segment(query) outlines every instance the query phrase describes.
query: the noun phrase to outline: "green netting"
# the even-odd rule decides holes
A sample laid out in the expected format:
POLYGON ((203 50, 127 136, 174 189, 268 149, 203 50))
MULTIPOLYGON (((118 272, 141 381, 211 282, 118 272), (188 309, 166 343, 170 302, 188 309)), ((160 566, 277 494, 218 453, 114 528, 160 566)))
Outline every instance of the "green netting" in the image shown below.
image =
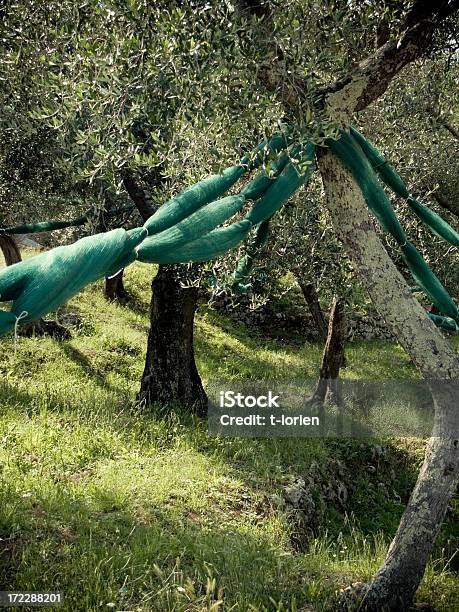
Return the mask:
POLYGON ((8 331, 14 328, 16 321, 16 315, 10 312, 0 311, 0 334, 6 333, 8 331))
POLYGON ((137 260, 137 246, 144 241, 147 236, 147 232, 145 228, 136 228, 126 231, 125 239, 120 249, 118 255, 111 265, 103 275, 107 277, 113 276, 123 269, 137 260))
POLYGON ((367 140, 356 129, 351 128, 352 135, 359 144, 366 156, 385 184, 389 187, 398 195, 406 200, 409 206, 413 211, 435 234, 444 239, 454 246, 459 246, 459 234, 439 215, 410 195, 404 182, 395 170, 373 144, 367 140))
POLYGON ((341 137, 337 140, 328 140, 327 144, 330 148, 351 172, 358 184, 365 198, 367 204, 374 214, 385 231, 392 235, 399 245, 406 243, 406 237, 404 231, 397 218, 389 200, 383 188, 377 180, 372 167, 358 144, 353 140, 349 134, 342 132, 341 137))
MULTIPOLYGON (((266 148, 277 153, 288 146, 288 137, 277 135, 269 142, 258 146, 254 159, 246 158, 240 164, 190 187, 167 203, 141 227, 127 232, 121 229, 81 239, 72 245, 58 248, 0 271, 0 301, 13 301, 11 312, 0 312, 0 334, 12 329, 19 318, 25 323, 36 319, 60 305, 94 280, 111 275, 136 260, 160 263, 181 263, 210 260, 223 254, 244 240, 253 226, 257 227, 256 234, 234 275, 234 284, 241 288, 251 271, 257 252, 267 239, 270 218, 296 190, 307 181, 313 169, 314 145, 295 145, 289 153, 270 161, 270 174, 264 171, 247 184, 239 195, 218 199, 248 170, 258 166, 264 161, 266 148), (223 227, 218 227, 241 210, 246 201, 253 204, 243 219, 223 227), (301 175, 291 161, 291 157, 298 157, 301 163, 309 164, 306 172, 301 175)), ((344 132, 339 141, 329 141, 329 146, 350 170, 361 188, 370 209, 374 211, 383 226, 396 240, 400 246, 405 260, 418 285, 426 292, 445 316, 432 319, 448 330, 459 318, 457 309, 449 295, 412 244, 408 243, 383 188, 379 183, 370 163, 356 140, 344 132)), ((48 222, 48 224, 26 224, 27 229, 47 226, 48 230, 65 222, 48 222)), ((382 161, 370 147, 369 159, 378 164, 382 161)), ((434 213, 418 210, 432 223, 434 213)), ((394 172, 390 175, 386 168, 385 172, 395 186, 394 172)), ((413 199, 414 207, 419 209, 422 205, 413 199)))
POLYGON ((459 327, 455 321, 451 318, 430 313, 428 313, 429 318, 434 322, 436 326, 447 331, 452 332, 459 332, 459 327))
MULTIPOLYGON (((273 179, 266 175, 257 177, 252 183, 259 181, 260 185, 269 186, 264 195, 253 207, 251 211, 247 214, 246 218, 257 222, 257 228, 254 239, 249 245, 245 254, 238 263, 233 279, 232 289, 241 293, 249 291, 251 285, 247 283, 254 266, 254 262, 257 252, 267 242, 269 235, 269 222, 273 215, 301 185, 307 182, 314 168, 313 163, 315 152, 315 146, 309 143, 307 146, 297 145, 293 147, 288 156, 286 155, 273 164, 271 170, 277 178, 273 179), (309 162, 308 170, 301 176, 292 164, 286 164, 289 158, 293 159, 298 158, 302 163, 309 162), (269 187, 270 180, 273 181, 269 187)), ((261 194, 257 191, 258 183, 254 189, 250 184, 242 193, 252 193, 261 194)))
MULTIPOLYGON (((52 220, 44 222, 22 224, 15 226, 0 228, 0 233, 5 234, 13 235, 35 233, 41 233, 53 231, 70 227, 75 227, 85 225, 88 221, 96 216, 95 212, 91 209, 81 216, 71 220, 52 220)), ((105 216, 110 217, 125 212, 132 211, 134 207, 132 205, 117 208, 104 212, 105 216)))
POLYGON ((246 216, 254 225, 258 225, 263 221, 269 219, 293 194, 299 187, 307 182, 312 172, 313 167, 312 164, 314 158, 315 146, 309 143, 302 153, 302 162, 305 159, 311 162, 306 173, 300 174, 295 166, 291 163, 287 164, 279 176, 267 190, 263 197, 258 200, 246 216))
POLYGON ((449 317, 459 320, 459 312, 451 297, 435 274, 431 270, 415 247, 409 241, 406 244, 401 247, 403 258, 407 265, 415 281, 424 292, 437 307, 441 313, 449 317))
POLYGON ((240 260, 234 273, 233 286, 232 284, 233 290, 242 293, 246 292, 251 287, 247 282, 253 269, 256 257, 261 248, 266 245, 269 237, 270 223, 270 219, 264 221, 257 226, 254 238, 248 246, 245 255, 240 260))
POLYGON ((202 207, 172 227, 147 238, 138 248, 139 260, 146 262, 153 262, 160 263, 162 256, 172 250, 176 251, 179 247, 196 239, 212 230, 241 210, 245 202, 245 197, 238 195, 233 195, 211 203, 202 207))
POLYGON ((8 267, 0 271, 0 301, 13 301, 11 312, 14 316, 14 320, 3 316, 0 320, 0 334, 13 329, 15 318, 24 313, 28 314, 22 318, 22 323, 34 321, 72 297, 88 284, 107 275, 115 263, 133 252, 133 248, 145 238, 146 233, 143 228, 137 228, 129 233, 122 229, 83 238, 71 245, 54 248, 48 252, 8 267))
POLYGON ((161 206, 155 214, 144 224, 150 236, 154 235, 173 226, 203 206, 218 199, 228 191, 245 173, 261 165, 264 157, 260 152, 265 150, 276 153, 287 147, 288 143, 286 137, 282 134, 275 134, 269 142, 260 144, 257 149, 259 153, 251 163, 248 158, 244 158, 240 163, 225 170, 222 174, 210 176, 188 188, 161 206))
MULTIPOLYGON (((162 263, 197 261, 205 261, 222 254, 243 240, 253 225, 249 220, 243 220, 226 227, 214 229, 241 209, 246 199, 245 195, 231 196, 214 203, 215 196, 225 191, 250 167, 257 167, 265 158, 261 154, 245 166, 236 166, 217 176, 211 177, 189 188, 166 205, 142 227, 130 231, 118 230, 81 239, 72 245, 58 248, 0 271, 0 301, 13 301, 11 313, 2 312, 0 318, 0 334, 12 328, 19 316, 23 323, 35 320, 73 296, 86 285, 102 277, 112 275, 137 259, 162 263), (162 227, 166 229, 147 242, 148 231, 158 231, 162 227), (143 242, 142 248, 136 249, 143 242)), ((24 225, 16 231, 50 230, 82 222, 84 218, 70 222, 52 222, 24 225)), ((274 152, 286 147, 285 137, 276 136, 267 144, 260 145, 258 151, 269 149, 274 152)), ((272 183, 271 178, 267 181, 263 177, 251 183, 251 195, 262 194, 272 183)), ((284 166, 286 162, 280 161, 279 168, 284 166)))
POLYGON ((266 170, 260 173, 244 187, 241 193, 248 200, 255 201, 261 197, 273 183, 275 179, 282 171, 289 162, 289 156, 285 153, 277 160, 271 163, 269 173, 266 170))
POLYGON ((0 229, 0 233, 4 233, 12 235, 15 234, 42 233, 75 226, 80 226, 86 224, 88 220, 87 214, 82 216, 72 220, 66 221, 52 220, 44 222, 25 224, 3 228, 0 229))
MULTIPOLYGON (((154 263, 169 263, 207 261, 232 248, 246 238, 248 230, 246 224, 237 223, 227 227, 214 229, 241 209, 245 200, 259 197, 245 218, 252 225, 261 223, 266 218, 270 217, 310 175, 300 175, 285 155, 272 163, 273 178, 264 171, 249 183, 238 196, 230 196, 200 207, 172 227, 150 236, 137 248, 139 261, 154 263)), ((314 147, 309 145, 303 148, 298 146, 292 152, 305 156, 312 161, 314 154, 314 147)), ((182 196, 189 194, 191 190, 189 188, 182 196)))
POLYGON ((385 184, 389 186, 392 190, 404 199, 408 198, 409 194, 405 184, 400 177, 378 149, 371 143, 362 136, 355 128, 351 127, 351 135, 357 142, 372 166, 378 173, 385 184))
POLYGON ((241 160, 241 164, 247 165, 248 169, 251 170, 258 168, 263 164, 270 155, 278 153, 287 148, 292 142, 289 129, 288 131, 275 133, 268 141, 264 141, 257 146, 254 153, 255 153, 251 161, 247 155, 241 160))
MULTIPOLYGON (((236 246, 246 238, 252 226, 249 220, 244 219, 226 227, 215 229, 204 236, 173 251, 167 252, 156 259, 157 263, 165 264, 172 263, 204 262, 220 256, 236 246)), ((139 261, 143 261, 142 254, 142 250, 140 247, 139 252, 139 261)))
POLYGON ((459 235, 454 228, 447 223, 442 217, 414 198, 410 196, 407 201, 410 207, 413 211, 436 235, 445 240, 452 245, 458 247, 459 245, 459 235))
POLYGON ((397 219, 386 194, 379 183, 371 165, 357 142, 350 136, 343 132, 338 141, 328 141, 329 146, 351 172, 363 193, 368 206, 374 212, 384 229, 393 236, 401 248, 404 259, 415 281, 429 297, 442 313, 459 321, 459 312, 452 299, 440 281, 430 269, 419 253, 412 244, 408 242, 404 231, 397 219))
POLYGON ((149 236, 157 234, 175 225, 196 211, 203 206, 217 199, 228 191, 242 176, 246 172, 246 168, 241 165, 237 165, 226 170, 220 175, 213 175, 187 189, 161 206, 156 213, 147 220, 144 225, 148 232, 149 236))

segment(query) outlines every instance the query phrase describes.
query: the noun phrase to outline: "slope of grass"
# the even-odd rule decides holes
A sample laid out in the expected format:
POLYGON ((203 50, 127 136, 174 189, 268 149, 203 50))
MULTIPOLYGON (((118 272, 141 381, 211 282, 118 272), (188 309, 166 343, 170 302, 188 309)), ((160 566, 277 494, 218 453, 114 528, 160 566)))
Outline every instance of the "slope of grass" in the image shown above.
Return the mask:
MULTIPOLYGON (((375 444, 358 441, 287 439, 223 439, 207 437, 206 423, 174 409, 140 413, 134 402, 143 366, 152 267, 136 264, 126 272, 126 286, 135 299, 126 308, 104 302, 99 284, 89 287, 65 308, 80 315, 81 323, 70 341, 58 342, 48 338, 19 338, 15 355, 11 336, 0 339, 2 354, 0 396, 0 583, 2 590, 59 590, 65 592, 64 610, 89 611, 105 609, 150 611, 247 610, 293 611, 312 604, 316 610, 333 609, 333 595, 352 581, 367 580, 380 563, 395 530, 422 455, 422 443, 410 440, 387 443, 388 469, 394 471, 394 493, 383 494, 377 478, 365 470, 375 444), (325 507, 321 524, 308 538, 279 500, 284 486, 316 465, 325 467, 330 460, 339 460, 354 472, 350 499, 344 508, 325 507)), ((196 346, 199 367, 205 381, 214 378, 231 379, 305 378, 318 375, 321 346, 282 343, 262 338, 203 307, 197 317, 196 346)), ((456 567, 451 559, 457 538, 457 517, 452 510, 419 593, 419 600, 433 603, 438 611, 459 609, 456 567)), ((411 378, 417 375, 401 348, 388 343, 353 343, 348 350, 347 378, 411 378)))

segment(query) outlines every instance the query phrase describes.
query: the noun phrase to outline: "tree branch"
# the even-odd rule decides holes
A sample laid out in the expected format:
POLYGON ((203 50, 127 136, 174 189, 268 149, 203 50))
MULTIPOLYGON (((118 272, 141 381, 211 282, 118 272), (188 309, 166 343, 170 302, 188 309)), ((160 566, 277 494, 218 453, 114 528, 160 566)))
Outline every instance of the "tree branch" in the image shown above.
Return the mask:
POLYGON ((123 170, 122 180, 125 188, 138 210, 143 220, 145 221, 152 215, 153 215, 157 208, 153 202, 148 192, 141 186, 139 181, 134 172, 130 169, 123 170))
MULTIPOLYGON (((322 88, 317 91, 316 103, 319 108, 328 107, 335 117, 346 121, 353 112, 361 111, 384 93, 392 80, 405 66, 426 54, 431 47, 434 35, 447 18, 459 11, 459 0, 416 0, 406 18, 402 37, 398 41, 390 40, 378 48, 375 53, 359 63, 349 74, 322 88)), ((268 70, 264 71, 263 78, 266 88, 280 92, 284 105, 294 109, 306 88, 304 81, 298 79, 292 84, 287 84, 275 65, 268 70)), ((258 1, 254 3, 240 0, 239 5, 248 12, 264 17, 264 22, 269 23, 271 15, 267 7, 258 1), (264 9, 261 13, 260 5, 264 9)))
POLYGON ((348 115, 362 110, 384 93, 394 77, 403 67, 421 57, 428 51, 431 46, 434 34, 445 20, 459 10, 459 0, 445 0, 434 3, 424 0, 418 0, 413 6, 407 17, 405 24, 407 28, 399 41, 389 41, 379 48, 373 55, 359 63, 350 74, 318 92, 322 106, 327 106, 338 115, 348 115))
POLYGON ((439 109, 429 103, 426 107, 426 111, 445 129, 457 140, 459 141, 459 131, 456 127, 451 125, 444 116, 439 109))

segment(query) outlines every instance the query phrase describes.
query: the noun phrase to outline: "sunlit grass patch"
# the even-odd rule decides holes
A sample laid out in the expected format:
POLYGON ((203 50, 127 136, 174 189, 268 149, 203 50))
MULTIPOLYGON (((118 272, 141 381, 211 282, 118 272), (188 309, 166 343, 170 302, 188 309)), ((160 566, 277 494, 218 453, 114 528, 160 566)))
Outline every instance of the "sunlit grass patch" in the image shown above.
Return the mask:
MULTIPOLYGON (((230 439, 207 436, 207 423, 175 408, 141 411, 135 401, 145 356, 152 266, 136 264, 126 271, 125 288, 136 296, 131 306, 108 304, 102 296, 102 282, 89 287, 60 310, 78 314, 79 324, 72 329, 72 340, 61 342, 48 338, 18 338, 18 351, 14 355, 12 334, 0 339, 3 358, 0 364, 0 582, 9 590, 62 590, 65 596, 64 611, 127 610, 185 612, 206 610, 297 611, 312 603, 316 610, 333 610, 335 593, 353 581, 368 580, 381 562, 398 523, 424 451, 422 440, 408 440, 230 439), (299 529, 282 500, 286 483, 309 474, 313 464, 328 475, 330 461, 340 461, 347 469, 349 504, 341 509, 325 499, 322 523, 297 537, 299 529), (372 456, 384 445, 384 471, 372 456)), ((317 377, 322 349, 321 345, 267 339, 202 306, 197 315, 196 348, 199 368, 205 381, 217 378, 232 380, 303 379, 317 377)), ((440 612, 458 609, 456 561, 449 561, 457 544, 457 510, 452 509, 419 593, 419 600, 433 603, 440 612)), ((378 379, 415 377, 415 370, 402 350, 390 343, 370 342, 350 344, 345 378, 378 379)))

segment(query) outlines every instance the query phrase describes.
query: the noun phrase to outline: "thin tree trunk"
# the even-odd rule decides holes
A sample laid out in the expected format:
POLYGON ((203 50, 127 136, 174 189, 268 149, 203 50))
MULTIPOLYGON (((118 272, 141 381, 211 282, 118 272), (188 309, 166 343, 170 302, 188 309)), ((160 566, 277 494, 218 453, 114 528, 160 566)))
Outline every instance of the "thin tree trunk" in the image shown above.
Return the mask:
POLYGON ((6 234, 0 234, 0 249, 1 249, 7 266, 14 265, 12 264, 18 263, 22 260, 20 250, 17 244, 14 239, 10 236, 6 234))
POLYGON ((327 205, 336 232, 343 242, 354 265, 380 314, 385 320, 389 328, 426 378, 430 381, 435 410, 435 429, 427 448, 424 463, 402 519, 385 561, 367 590, 361 609, 368 611, 394 611, 409 609, 423 575, 450 498, 459 479, 459 457, 457 391, 459 376, 459 357, 425 314, 424 309, 411 294, 408 285, 386 252, 376 234, 361 192, 349 173, 331 153, 321 152, 319 163, 327 198, 327 205))
POLYGON ((298 283, 317 329, 318 335, 321 340, 326 340, 327 336, 327 323, 319 302, 319 301, 314 283, 306 283, 297 278, 298 283))
POLYGON ((122 178, 124 187, 137 208, 141 217, 145 221, 154 213, 157 207, 153 202, 149 194, 141 185, 138 178, 132 170, 126 169, 128 170, 124 170, 122 178))
MULTIPOLYGON (((206 412, 207 398, 196 366, 193 343, 194 319, 199 297, 197 289, 182 286, 179 280, 179 266, 160 266, 152 285, 152 297, 150 311, 150 328, 145 366, 138 398, 144 406, 155 403, 162 404, 177 404, 201 414, 206 412)), ((156 207, 133 173, 126 171, 123 177, 123 184, 145 221, 155 212, 156 207)))
POLYGON ((326 402, 332 402, 338 405, 341 405, 341 396, 339 386, 339 377, 340 369, 343 365, 345 360, 346 321, 345 316, 345 298, 335 298, 331 309, 330 318, 328 329, 328 334, 324 349, 318 384, 312 396, 310 402, 315 403, 322 404, 326 402))
POLYGON ((109 301, 122 303, 128 300, 128 295, 124 287, 123 277, 124 269, 122 269, 114 276, 105 279, 104 290, 104 297, 109 301))
POLYGON ((207 398, 195 363, 193 343, 193 324, 198 295, 198 288, 182 289, 177 268, 173 266, 161 266, 152 284, 153 296, 151 311, 151 327, 149 335, 146 363, 142 379, 139 397, 140 402, 147 405, 154 404, 178 404, 200 415, 206 414, 207 398))

